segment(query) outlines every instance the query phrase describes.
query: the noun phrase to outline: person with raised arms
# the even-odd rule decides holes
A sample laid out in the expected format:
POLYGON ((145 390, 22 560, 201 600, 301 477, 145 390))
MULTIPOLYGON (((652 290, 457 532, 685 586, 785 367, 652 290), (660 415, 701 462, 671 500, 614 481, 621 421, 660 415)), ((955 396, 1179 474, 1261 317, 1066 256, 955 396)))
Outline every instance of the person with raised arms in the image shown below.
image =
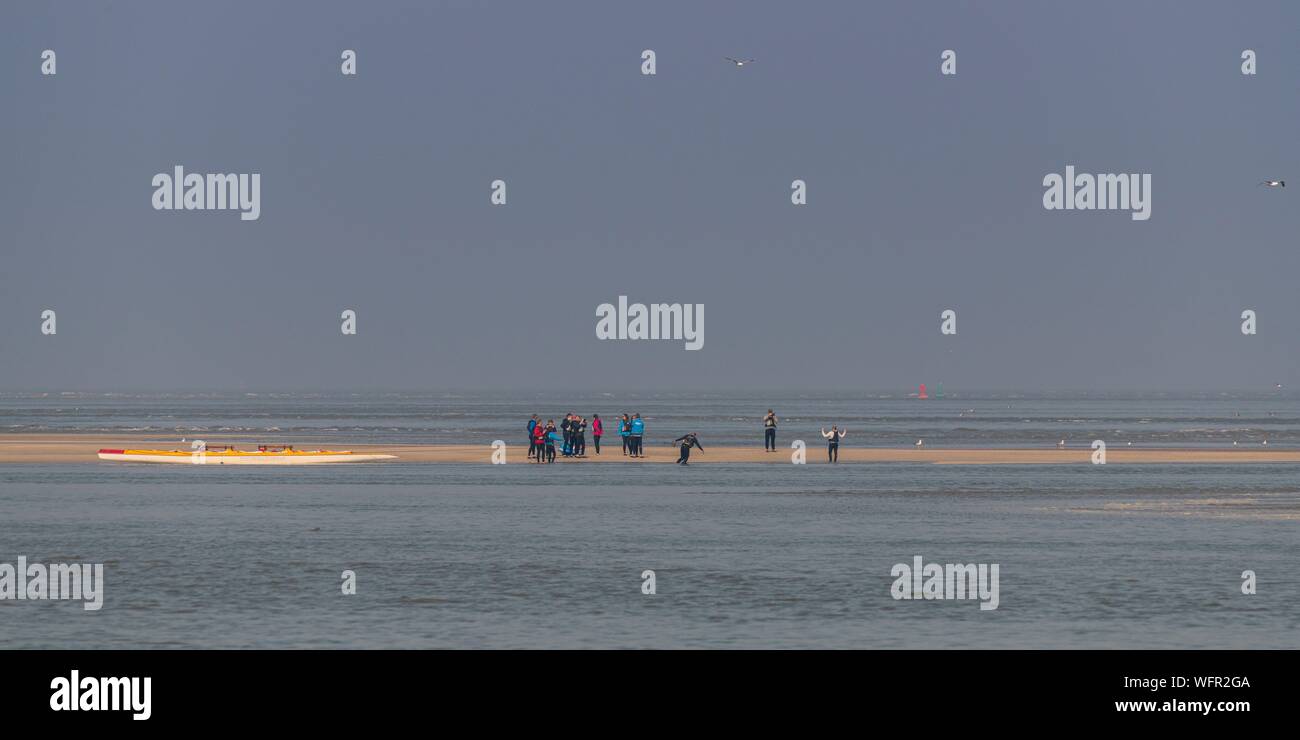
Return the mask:
POLYGON ((828 462, 834 463, 838 461, 838 449, 840 440, 846 436, 846 431, 839 430, 834 424, 828 434, 824 427, 821 430, 822 436, 828 440, 828 462))

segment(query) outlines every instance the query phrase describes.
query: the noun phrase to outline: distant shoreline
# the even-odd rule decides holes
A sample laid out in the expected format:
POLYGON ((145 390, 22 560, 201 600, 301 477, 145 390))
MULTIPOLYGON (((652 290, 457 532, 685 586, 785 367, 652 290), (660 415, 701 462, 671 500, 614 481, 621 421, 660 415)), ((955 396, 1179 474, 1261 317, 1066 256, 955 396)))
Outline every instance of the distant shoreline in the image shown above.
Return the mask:
MULTIPOLYGON (((839 464, 888 463, 915 463, 961 465, 1091 465, 1093 451, 1085 446, 1066 448, 966 448, 856 447, 844 442, 839 449, 839 464)), ((189 449, 176 441, 160 442, 156 435, 56 434, 0 436, 0 464, 61 464, 92 463, 108 465, 128 465, 133 463, 107 463, 96 458, 100 448, 189 449)), ((1135 448, 1108 448, 1106 464, 1181 464, 1300 463, 1300 449, 1270 450, 1259 447, 1223 449, 1135 448)), ((397 460, 380 464, 425 463, 491 463, 493 449, 489 444, 461 445, 360 444, 356 445, 330 445, 329 449, 347 449, 359 453, 397 455, 397 460)), ((557 456, 556 465, 674 463, 679 450, 667 440, 647 439, 646 458, 634 459, 623 456, 617 436, 605 441, 602 455, 596 456, 590 443, 586 458, 572 459, 557 456)), ((775 452, 766 452, 759 446, 710 446, 704 439, 705 451, 692 453, 691 464, 729 463, 766 464, 791 464, 792 451, 787 443, 775 452)), ((827 465, 824 443, 810 442, 805 454, 808 465, 827 465)), ((534 464, 526 458, 526 445, 507 443, 507 464, 534 464)), ((253 448, 243 439, 211 435, 206 438, 209 443, 230 443, 242 448, 253 448)), ((316 449, 316 443, 296 445, 301 449, 316 449)))

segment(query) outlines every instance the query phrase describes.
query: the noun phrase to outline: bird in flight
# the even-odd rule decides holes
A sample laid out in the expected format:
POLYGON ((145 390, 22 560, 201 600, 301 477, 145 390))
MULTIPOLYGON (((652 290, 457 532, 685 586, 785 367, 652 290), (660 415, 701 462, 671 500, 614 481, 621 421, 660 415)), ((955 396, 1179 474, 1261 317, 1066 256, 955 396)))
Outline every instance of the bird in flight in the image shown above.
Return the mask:
POLYGON ((1280 187, 1285 187, 1286 185, 1285 180, 1266 180, 1259 183, 1259 186, 1280 187))
POLYGON ((755 61, 754 59, 737 59, 729 57, 725 57, 723 58, 732 63, 738 67, 742 67, 755 61))

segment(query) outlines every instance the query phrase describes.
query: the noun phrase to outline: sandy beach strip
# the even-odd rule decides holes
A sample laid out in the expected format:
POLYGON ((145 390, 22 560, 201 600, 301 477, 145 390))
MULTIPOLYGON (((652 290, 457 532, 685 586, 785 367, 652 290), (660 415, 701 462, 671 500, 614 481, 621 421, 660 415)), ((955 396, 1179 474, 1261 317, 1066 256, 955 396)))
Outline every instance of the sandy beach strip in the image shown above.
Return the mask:
MULTIPOLYGON (((899 462, 962 465, 1010 464, 1090 464, 1093 452, 1089 447, 1029 449, 885 448, 860 448, 841 446, 838 464, 899 462)), ((130 464, 101 462, 97 457, 98 449, 189 449, 189 445, 147 437, 60 434, 0 436, 0 464, 62 464, 75 463, 130 464)), ((1265 463, 1300 463, 1300 450, 1272 450, 1261 448, 1204 449, 1128 448, 1108 448, 1106 464, 1265 463)), ((491 463, 492 449, 489 444, 475 445, 349 445, 343 448, 362 454, 390 454, 398 456, 392 463, 491 463)), ((634 459, 623 456, 619 442, 604 445, 603 454, 597 456, 589 444, 587 458, 567 459, 557 455, 556 464, 620 464, 673 463, 678 457, 678 446, 661 443, 646 446, 647 458, 634 459)), ((759 447, 709 447, 703 453, 692 451, 691 464, 730 463, 767 463, 790 464, 792 451, 787 448, 767 453, 759 447)), ((526 447, 521 444, 507 446, 507 464, 532 464, 526 457, 526 447)), ((807 464, 827 464, 825 446, 814 444, 807 449, 807 464)), ((233 444, 242 449, 253 449, 253 445, 239 441, 208 437, 209 444, 233 444)), ((316 444, 298 444, 297 449, 316 449, 316 444)))

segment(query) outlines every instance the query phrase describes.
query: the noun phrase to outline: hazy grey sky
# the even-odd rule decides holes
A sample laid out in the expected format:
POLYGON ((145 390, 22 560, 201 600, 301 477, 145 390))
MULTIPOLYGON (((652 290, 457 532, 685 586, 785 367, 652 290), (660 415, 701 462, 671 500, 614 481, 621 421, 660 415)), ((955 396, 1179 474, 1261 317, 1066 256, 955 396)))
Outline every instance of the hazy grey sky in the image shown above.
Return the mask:
POLYGON ((77 3, 40 0, 0 4, 0 389, 54 389, 802 388, 889 389, 943 381, 946 389, 1261 388, 1300 381, 1295 198, 1299 197, 1300 6, 1293 2, 835 2, 77 3), (1042 209, 1043 176, 1073 163, 1080 171, 1152 173, 1152 219, 1142 223, 1116 212, 1055 213, 1042 209), (597 341, 595 307, 622 294, 634 301, 705 303, 705 349, 688 353, 679 342, 597 341), (180 164, 193 172, 260 172, 262 216, 152 210, 152 176, 180 164), (808 181, 808 206, 790 205, 790 180, 808 181), (509 205, 489 204, 489 182, 507 180, 509 205), (357 50, 358 76, 340 75, 341 50, 357 50), (340 311, 358 310, 358 335, 340 334, 340 311), (42 309, 58 311, 58 335, 40 335, 42 309), (958 335, 940 335, 939 313, 958 311, 958 335), (958 75, 939 75, 942 50, 958 52, 958 75), (1259 335, 1241 335, 1239 314, 1258 311, 1259 335), (1240 74, 1242 49, 1258 52, 1258 75, 1240 74), (41 51, 57 51, 57 76, 40 75, 41 51), (641 52, 657 51, 657 76, 641 76, 641 52), (1255 187, 1262 178, 1295 179, 1286 190, 1255 187), (725 55, 757 58, 742 71, 723 61, 725 55))

